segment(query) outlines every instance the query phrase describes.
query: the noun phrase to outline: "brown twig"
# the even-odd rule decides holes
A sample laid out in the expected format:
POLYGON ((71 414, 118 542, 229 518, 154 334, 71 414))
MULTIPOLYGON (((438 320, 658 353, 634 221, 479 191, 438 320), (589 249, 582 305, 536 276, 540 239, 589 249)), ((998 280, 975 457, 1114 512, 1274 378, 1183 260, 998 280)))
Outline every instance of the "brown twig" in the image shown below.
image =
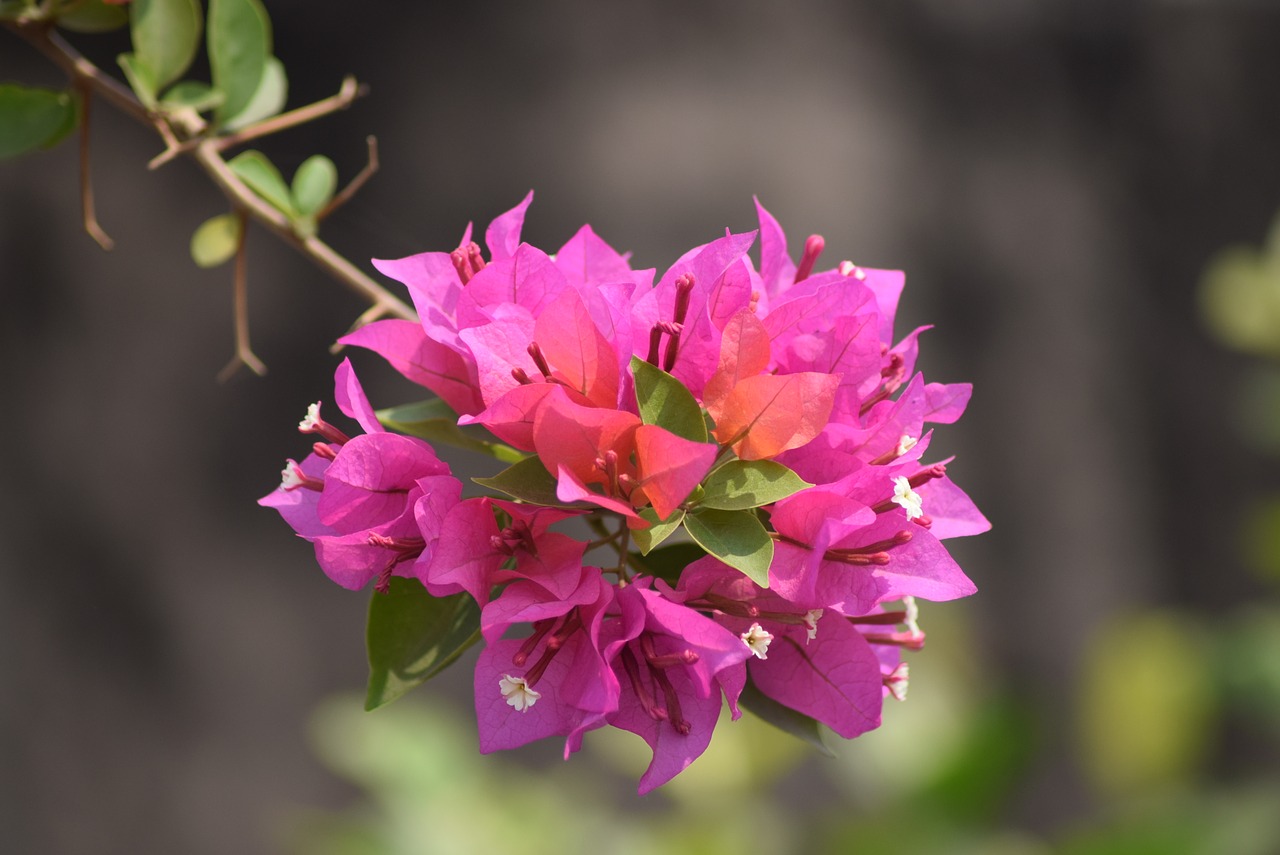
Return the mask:
POLYGON ((249 326, 247 271, 247 252, 246 254, 248 216, 244 210, 236 209, 239 232, 234 265, 234 286, 233 290, 235 349, 235 354, 231 360, 217 375, 218 382, 224 383, 237 373, 241 366, 247 367, 259 376, 265 375, 267 368, 253 352, 250 345, 249 326))
POLYGON ((79 175, 83 225, 86 231, 105 251, 113 250, 114 242, 101 227, 96 217, 90 162, 90 138, 92 91, 83 82, 77 82, 76 87, 79 97, 81 113, 79 135, 79 175))
POLYGON ((360 171, 316 216, 317 223, 323 220, 351 199, 380 168, 376 136, 371 135, 366 138, 368 155, 366 164, 360 171))
POLYGON ((353 76, 346 76, 337 94, 305 106, 275 116, 253 124, 232 133, 211 139, 212 144, 219 151, 317 119, 334 112, 347 109, 357 98, 367 94, 367 87, 360 86, 353 76))
MULTIPOLYGON (((146 109, 123 84, 103 72, 43 22, 3 21, 4 26, 17 34, 63 69, 76 84, 84 86, 127 115, 154 130, 171 144, 165 148, 176 147, 199 164, 229 200, 235 210, 241 211, 291 245, 331 276, 373 304, 381 315, 417 320, 413 308, 389 292, 318 238, 298 236, 289 218, 260 198, 235 175, 220 154, 223 138, 199 138, 193 147, 177 142, 166 119, 146 109)), ((326 101, 332 102, 343 97, 341 93, 326 101)), ((248 139, 242 132, 239 141, 248 139)), ((314 109, 315 104, 300 110, 314 109)))

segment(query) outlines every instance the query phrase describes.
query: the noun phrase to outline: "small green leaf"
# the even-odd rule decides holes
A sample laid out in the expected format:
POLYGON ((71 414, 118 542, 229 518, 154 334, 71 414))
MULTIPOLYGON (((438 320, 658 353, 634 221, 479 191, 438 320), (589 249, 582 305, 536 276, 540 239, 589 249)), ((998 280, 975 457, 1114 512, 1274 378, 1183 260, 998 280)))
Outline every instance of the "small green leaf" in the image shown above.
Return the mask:
POLYGON ((288 83, 283 64, 274 57, 269 57, 259 84, 248 104, 237 114, 228 118, 224 124, 225 130, 235 131, 276 115, 282 110, 287 100, 288 83))
POLYGON ((434 442, 447 444, 455 447, 490 455, 505 462, 514 463, 525 459, 525 454, 503 443, 483 438, 491 435, 478 426, 459 426, 457 422, 458 416, 444 401, 436 397, 419 402, 380 410, 375 414, 386 428, 434 442))
POLYGON ((659 521, 655 510, 651 507, 647 507, 637 512, 640 517, 650 523, 649 527, 645 529, 636 529, 631 532, 631 536, 634 542, 640 547, 642 555, 648 554, 678 529, 685 516, 685 511, 677 508, 667 519, 659 521))
POLYGON ((372 594, 367 625, 367 646, 370 669, 365 709, 372 710, 391 702, 409 690, 437 675, 480 638, 480 614, 478 606, 470 595, 463 593, 441 598, 431 596, 416 579, 391 577, 389 592, 372 594))
POLYGON ((257 93, 272 53, 271 25, 268 15, 258 0, 210 0, 207 37, 210 63, 214 87, 225 93, 226 99, 216 112, 215 118, 222 123, 241 114, 257 93))
POLYGON ((692 393, 674 377, 645 361, 633 356, 631 360, 631 369, 634 379, 640 415, 644 423, 658 425, 681 437, 698 442, 707 442, 706 424, 703 413, 692 393))
POLYGON ((742 572, 763 588, 768 588, 768 571, 774 552, 773 542, 768 532, 751 510, 703 510, 686 515, 684 524, 691 537, 709 553, 728 565, 742 572))
POLYGON ((812 485, 802 479, 786 466, 769 460, 732 460, 712 472, 703 483, 704 493, 700 503, 703 507, 728 510, 749 509, 776 502, 812 485))
POLYGON ((168 89, 160 102, 161 108, 185 108, 194 110, 198 112, 205 112, 213 109, 223 102, 225 96, 207 83, 191 80, 185 80, 174 85, 168 89))
POLYGON ((109 5, 100 0, 85 0, 85 2, 66 4, 69 8, 58 13, 57 26, 79 33, 93 33, 108 32, 125 26, 130 22, 127 7, 118 5, 109 5))
POLYGON ((125 53, 118 56, 118 61, 134 93, 142 104, 149 109, 156 108, 158 87, 155 81, 156 75, 143 60, 135 54, 125 53))
POLYGON ((181 76, 190 66, 199 47, 202 25, 202 11, 198 0, 132 0, 129 16, 134 58, 143 62, 150 71, 156 93, 181 76))
POLYGON ((58 142, 75 127, 78 116, 77 101, 71 93, 25 87, 13 84, 0 84, 0 158, 12 157, 42 147, 50 147, 58 142))
POLYGON ((559 507, 575 507, 579 505, 565 503, 559 499, 556 492, 557 484, 556 478, 549 473, 538 457, 528 457, 516 463, 491 478, 472 478, 475 483, 498 491, 520 500, 534 504, 559 507))
POLYGON ((779 702, 763 694, 749 678, 739 698, 741 707, 751 712, 766 722, 789 734, 794 736, 809 744, 826 756, 834 758, 835 754, 823 739, 823 729, 818 721, 779 702))
POLYGON ((238 155, 227 163, 234 173, 262 198, 290 217, 294 216, 290 191, 279 171, 264 154, 255 150, 249 150, 238 155))
POLYGON ((305 215, 318 213, 327 205, 332 198, 337 186, 337 170, 332 161, 323 155, 314 155, 303 162, 294 175, 292 186, 292 194, 296 211, 305 215))
POLYGON ((695 543, 681 542, 658 547, 642 557, 632 553, 651 574, 672 584, 677 584, 684 569, 693 562, 705 557, 707 553, 695 543))
POLYGON ((192 236, 190 248, 192 257, 196 264, 203 268, 213 268, 233 258, 239 246, 242 235, 242 226, 240 218, 233 214, 228 213, 211 218, 199 226, 192 236))

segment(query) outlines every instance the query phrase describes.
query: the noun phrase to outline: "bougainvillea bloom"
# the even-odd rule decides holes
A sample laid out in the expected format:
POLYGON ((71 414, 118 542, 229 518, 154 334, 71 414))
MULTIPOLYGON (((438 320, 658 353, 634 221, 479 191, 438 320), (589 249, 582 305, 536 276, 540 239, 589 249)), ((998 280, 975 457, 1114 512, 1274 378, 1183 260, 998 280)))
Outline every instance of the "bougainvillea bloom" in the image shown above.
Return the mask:
POLYGON ((778 222, 757 202, 759 230, 722 236, 687 251, 663 272, 637 269, 586 225, 553 253, 520 240, 532 193, 473 240, 469 225, 456 248, 374 264, 409 290, 419 321, 381 320, 356 329, 340 342, 374 351, 432 396, 426 401, 374 412, 347 361, 337 370, 335 404, 362 429, 353 433, 330 423, 317 403, 298 426, 316 439, 308 456, 285 464, 280 487, 262 500, 313 546, 324 573, 345 588, 376 587, 370 611, 370 709, 433 675, 480 640, 473 687, 482 753, 563 736, 567 758, 591 730, 613 726, 640 735, 653 752, 640 792, 665 784, 702 754, 726 703, 736 720, 742 706, 785 728, 818 721, 846 739, 880 726, 883 698, 906 698, 908 667, 902 653, 923 647, 917 600, 955 600, 977 590, 942 541, 985 531, 990 524, 947 473, 947 460, 928 462, 934 425, 955 423, 970 401, 969 385, 926 382, 916 368, 924 326, 896 339, 893 327, 905 276, 844 261, 823 268, 824 239, 812 235, 794 260, 778 222), (496 458, 474 481, 481 494, 468 496, 430 442, 452 444, 496 458))

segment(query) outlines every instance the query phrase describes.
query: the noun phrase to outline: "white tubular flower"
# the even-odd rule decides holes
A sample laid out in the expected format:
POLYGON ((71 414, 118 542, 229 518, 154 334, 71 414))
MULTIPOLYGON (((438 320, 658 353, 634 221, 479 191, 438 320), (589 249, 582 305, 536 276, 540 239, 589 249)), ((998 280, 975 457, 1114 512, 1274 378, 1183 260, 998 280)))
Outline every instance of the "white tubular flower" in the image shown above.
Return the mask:
POLYGON ((753 623, 749 629, 739 636, 756 657, 762 660, 767 659, 768 647, 775 636, 765 630, 757 623, 753 623))
POLYGON ((896 456, 900 457, 905 454, 917 445, 918 439, 907 434, 903 434, 900 438, 896 447, 896 456))
POLYGON ((308 406, 306 416, 299 423, 299 431, 306 433, 316 431, 321 421, 320 414, 320 403, 316 402, 308 406))
POLYGON ((524 712, 534 705, 542 694, 531 688, 523 677, 514 677, 505 673, 499 682, 499 688, 508 705, 520 712, 524 712))
POLYGON ((907 477, 903 476, 893 478, 894 488, 894 494, 891 501, 899 505, 904 509, 909 520, 913 520, 923 516, 922 503, 922 498, 913 490, 907 477))
POLYGON ((807 630, 807 634, 806 643, 817 638, 817 624, 823 614, 824 609, 811 609, 804 615, 803 622, 807 630))

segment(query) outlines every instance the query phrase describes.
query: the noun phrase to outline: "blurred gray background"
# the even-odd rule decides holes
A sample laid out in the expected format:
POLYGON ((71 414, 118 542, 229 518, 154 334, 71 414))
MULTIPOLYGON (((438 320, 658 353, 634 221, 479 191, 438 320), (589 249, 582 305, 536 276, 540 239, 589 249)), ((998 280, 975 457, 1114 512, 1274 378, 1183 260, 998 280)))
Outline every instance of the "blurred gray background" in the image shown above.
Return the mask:
MULTIPOLYGON (((351 110, 258 144, 288 173, 313 152, 333 157, 345 181, 363 165, 365 134, 379 137, 383 171, 321 234, 355 262, 454 247, 468 219, 481 226, 535 188, 524 237, 552 251, 586 221, 638 266, 664 268, 689 246, 754 225, 753 193, 781 220, 796 255, 806 234, 823 233, 829 257, 908 272, 898 333, 928 322, 921 365, 932 381, 973 381, 977 390, 966 418, 939 431, 933 450, 959 456, 950 469, 995 524, 994 532, 953 549, 982 591, 969 605, 985 671, 1030 703, 1046 723, 1024 787, 1005 811, 1009 827, 1042 832, 1089 816, 1098 806, 1075 761, 1068 717, 1083 644, 1101 619, 1140 604, 1174 604, 1213 614, 1260 593, 1228 546, 1243 500, 1278 479, 1265 458, 1238 445, 1223 411, 1243 359, 1213 345, 1196 318, 1195 285, 1208 259, 1225 244, 1260 241, 1280 203, 1280 8, 1267 2, 938 0, 764 3, 325 4, 271 1, 276 50, 291 77, 290 107, 330 95, 349 72, 371 88, 351 110)), ((190 163, 145 170, 160 145, 148 131, 98 104, 92 154, 100 220, 118 248, 103 253, 79 228, 75 145, 0 164, 1 401, 0 550, 0 825, 7 853, 273 852, 276 826, 298 805, 341 807, 352 793, 313 758, 303 725, 322 696, 364 685, 363 597, 333 587, 277 517, 253 503, 275 486, 282 459, 306 453, 294 426, 311 400, 331 398, 332 343, 363 305, 262 230, 249 234, 253 343, 271 373, 213 381, 232 351, 230 269, 198 270, 186 252, 191 231, 226 205, 190 163)), ((12 35, 0 31, 0 79, 59 86, 60 74, 12 35)), ((407 401, 413 391, 366 354, 353 354, 378 406, 407 401)), ((1276 762, 1275 753, 1223 737, 1212 762, 1225 775, 1276 762)), ((125 47, 119 34, 74 40, 106 68, 125 47)), ((464 664, 440 688, 465 696, 470 681, 464 664)))

